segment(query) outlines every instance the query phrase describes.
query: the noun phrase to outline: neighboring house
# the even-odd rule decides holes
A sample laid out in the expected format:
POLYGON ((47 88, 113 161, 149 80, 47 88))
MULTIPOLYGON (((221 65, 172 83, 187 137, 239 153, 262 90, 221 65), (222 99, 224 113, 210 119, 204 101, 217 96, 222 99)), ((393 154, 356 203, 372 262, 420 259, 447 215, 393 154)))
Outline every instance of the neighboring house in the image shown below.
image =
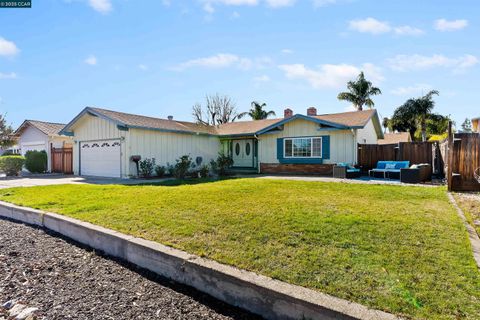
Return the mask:
POLYGON ((73 138, 58 134, 65 125, 65 124, 47 122, 32 120, 25 120, 14 133, 21 155, 25 155, 27 151, 33 150, 42 151, 42 150, 46 151, 48 158, 48 171, 52 171, 51 154, 52 148, 60 148, 71 147, 73 143, 73 138))
POLYGON ((307 115, 295 114, 289 109, 285 109, 284 118, 235 122, 217 126, 208 126, 189 122, 149 117, 90 107, 87 107, 62 129, 61 133, 72 137, 74 141, 74 174, 111 177, 128 177, 137 176, 135 163, 130 159, 138 154, 142 159, 154 157, 158 165, 174 164, 180 156, 188 154, 197 162, 208 163, 222 151, 231 155, 234 161, 233 169, 270 173, 300 173, 327 174, 332 171, 332 165, 338 162, 356 163, 357 143, 375 143, 384 136, 376 110, 371 110, 333 114, 317 115, 316 108, 308 108, 307 115))
POLYGON ((397 133, 386 133, 384 134, 384 138, 378 140, 378 144, 397 144, 401 142, 412 142, 411 135, 407 132, 399 132, 397 133))
POLYGON ((9 154, 16 155, 20 154, 20 147, 16 144, 10 147, 6 148, 5 149, 0 147, 0 155, 3 155, 7 153, 9 154))
POLYGON ((479 118, 475 118, 471 120, 472 122, 472 126, 473 132, 475 132, 480 133, 480 116, 479 118))

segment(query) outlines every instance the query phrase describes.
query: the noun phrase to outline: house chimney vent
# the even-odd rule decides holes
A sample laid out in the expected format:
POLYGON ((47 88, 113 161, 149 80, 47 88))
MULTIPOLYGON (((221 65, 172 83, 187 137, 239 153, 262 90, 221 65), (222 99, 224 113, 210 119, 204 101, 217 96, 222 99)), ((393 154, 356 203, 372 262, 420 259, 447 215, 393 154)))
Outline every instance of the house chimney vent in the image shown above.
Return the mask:
POLYGON ((293 110, 289 108, 286 108, 284 111, 284 118, 288 118, 293 116, 293 110))
POLYGON ((316 116, 317 114, 317 109, 314 107, 309 107, 307 110, 307 116, 316 116))
POLYGON ((169 121, 173 120, 173 116, 169 115, 167 118, 169 119, 167 120, 171 120, 169 121))

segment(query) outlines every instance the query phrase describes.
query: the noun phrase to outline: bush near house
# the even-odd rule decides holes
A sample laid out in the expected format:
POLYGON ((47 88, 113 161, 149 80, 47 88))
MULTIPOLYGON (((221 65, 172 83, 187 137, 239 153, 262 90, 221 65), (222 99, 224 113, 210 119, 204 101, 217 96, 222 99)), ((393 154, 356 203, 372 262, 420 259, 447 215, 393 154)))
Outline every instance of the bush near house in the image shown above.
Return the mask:
POLYGON ((216 161, 212 160, 211 163, 212 170, 219 174, 218 175, 222 176, 226 176, 227 174, 227 170, 232 166, 234 162, 232 157, 222 152, 220 152, 218 157, 217 157, 216 161))
POLYGON ((189 155, 185 155, 180 157, 180 158, 176 160, 176 164, 174 165, 173 174, 177 179, 185 179, 189 171, 193 164, 192 159, 189 155))
POLYGON ((156 176, 161 178, 164 177, 164 176, 166 172, 166 167, 164 166, 157 166, 159 165, 155 166, 155 172, 156 176))
POLYGON ((4 172, 7 176, 17 176, 20 171, 21 171, 23 166, 25 163, 25 157, 21 156, 2 156, 4 157, 0 157, 0 172, 4 172))
POLYGON ((145 178, 149 178, 152 176, 156 165, 155 164, 155 160, 153 157, 152 159, 146 158, 146 159, 139 161, 139 167, 140 175, 145 178))
POLYGON ((48 159, 47 154, 45 151, 27 151, 25 155, 25 166, 28 171, 32 173, 43 173, 47 171, 47 163, 48 159))

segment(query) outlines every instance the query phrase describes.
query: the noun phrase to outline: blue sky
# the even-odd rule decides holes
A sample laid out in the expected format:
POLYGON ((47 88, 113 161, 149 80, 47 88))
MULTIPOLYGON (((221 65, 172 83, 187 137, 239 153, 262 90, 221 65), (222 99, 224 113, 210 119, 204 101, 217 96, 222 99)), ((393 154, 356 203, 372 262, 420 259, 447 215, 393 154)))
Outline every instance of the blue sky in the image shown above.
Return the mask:
POLYGON ((98 106, 122 111, 162 117, 173 115, 176 119, 191 120, 191 108, 194 103, 203 101, 206 94, 220 93, 229 95, 236 101, 239 111, 247 111, 252 100, 263 101, 281 117, 284 107, 291 107, 295 113, 305 113, 308 106, 316 106, 319 113, 341 112, 350 109, 350 104, 336 100, 337 93, 345 89, 345 83, 363 69, 369 79, 384 92, 374 100, 381 116, 388 116, 408 98, 418 96, 433 88, 439 90, 436 111, 443 114, 451 114, 459 124, 467 117, 480 117, 480 108, 478 104, 480 45, 478 38, 480 31, 480 4, 477 0, 460 1, 276 0, 39 0, 34 0, 32 9, 0 9, 0 112, 7 113, 8 121, 16 126, 25 118, 68 123, 84 106, 98 106))

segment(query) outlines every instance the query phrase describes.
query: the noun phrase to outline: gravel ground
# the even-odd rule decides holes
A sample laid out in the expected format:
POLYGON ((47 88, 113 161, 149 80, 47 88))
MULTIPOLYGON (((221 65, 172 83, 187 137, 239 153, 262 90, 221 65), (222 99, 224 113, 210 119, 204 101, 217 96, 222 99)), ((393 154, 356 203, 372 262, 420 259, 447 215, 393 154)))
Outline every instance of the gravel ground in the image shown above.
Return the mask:
MULTIPOLYGON (((35 307, 39 309, 35 314, 38 319, 259 319, 252 315, 227 305, 211 297, 188 287, 180 285, 123 262, 102 256, 69 241, 55 236, 44 230, 0 219, 0 305, 12 299, 16 299, 29 307, 35 307)), ((0 307, 0 320, 7 312, 0 307)))

